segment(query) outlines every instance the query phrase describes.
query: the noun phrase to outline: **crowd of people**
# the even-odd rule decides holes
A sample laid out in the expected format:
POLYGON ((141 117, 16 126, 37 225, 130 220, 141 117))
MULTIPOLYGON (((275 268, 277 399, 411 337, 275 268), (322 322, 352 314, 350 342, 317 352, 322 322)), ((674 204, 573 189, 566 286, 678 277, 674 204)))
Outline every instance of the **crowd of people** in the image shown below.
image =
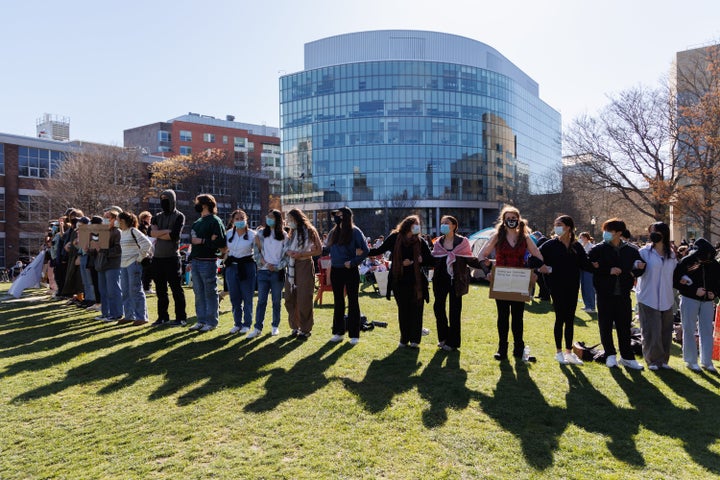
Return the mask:
MULTIPOLYGON (((340 342, 347 336, 352 346, 360 342, 361 315, 358 297, 361 273, 388 268, 387 298, 395 298, 400 335, 398 348, 418 348, 428 330, 423 328, 424 304, 430 302, 428 273, 432 269, 433 307, 439 349, 451 352, 461 347, 462 299, 469 292, 470 268, 483 269, 492 282, 494 268, 528 268, 541 286, 541 298, 551 298, 555 319, 553 330, 557 363, 580 365, 584 363, 573 350, 575 314, 581 295, 586 313, 595 313, 606 366, 642 370, 631 344, 631 328, 635 310, 641 327, 643 361, 650 370, 669 369, 671 341, 678 309, 682 320, 683 360, 689 369, 715 371, 712 361, 715 298, 720 292, 720 271, 715 248, 702 237, 684 249, 674 247, 668 226, 660 221, 648 226, 649 242, 642 247, 632 244, 624 221, 613 217, 602 224, 602 241, 596 243, 588 232, 577 233, 573 219, 565 214, 556 218, 550 238, 530 230, 517 207, 503 207, 493 233, 476 257, 467 238, 460 235, 459 221, 449 214, 441 217, 439 238, 428 240, 418 215, 406 216, 388 235, 372 243, 354 223, 352 210, 345 206, 333 212, 334 227, 322 237, 305 214, 295 207, 284 216, 279 210, 269 210, 261 227, 253 231, 243 210, 235 209, 226 225, 219 217, 214 196, 202 193, 193 203, 199 217, 190 227, 191 246, 187 260, 192 281, 196 322, 188 329, 204 333, 217 328, 219 319, 218 265, 221 260, 225 289, 231 301, 233 325, 229 333, 254 338, 263 334, 266 311, 270 299, 272 336, 280 334, 283 297, 291 335, 302 340, 312 335, 316 260, 321 255, 329 255, 334 305, 330 342, 340 342), (633 290, 637 300, 636 310, 631 303, 633 290)), ((58 297, 85 308, 99 310, 96 320, 139 326, 149 323, 146 294, 154 281, 158 316, 151 326, 185 327, 187 319, 180 241, 186 218, 176 207, 175 191, 167 190, 160 194, 160 213, 141 212, 139 217, 114 205, 90 219, 73 207, 51 225, 47 240, 48 275, 58 297), (108 231, 103 246, 95 234, 83 237, 77 233, 82 223, 108 231), (174 317, 170 316, 170 292, 174 303, 174 317)), ((526 301, 497 298, 497 360, 506 361, 508 354, 526 361, 534 361, 525 342, 523 318, 526 301)))

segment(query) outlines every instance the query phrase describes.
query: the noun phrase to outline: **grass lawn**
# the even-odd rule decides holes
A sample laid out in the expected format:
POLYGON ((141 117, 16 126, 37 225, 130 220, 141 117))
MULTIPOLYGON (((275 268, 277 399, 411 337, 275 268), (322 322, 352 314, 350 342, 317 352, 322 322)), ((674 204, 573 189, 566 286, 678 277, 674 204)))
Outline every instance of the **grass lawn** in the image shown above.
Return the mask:
MULTIPOLYGON (((317 308, 314 335, 306 342, 289 339, 284 308, 281 335, 250 340, 227 334, 232 324, 228 298, 223 304, 219 328, 204 335, 177 328, 121 327, 92 320, 95 315, 42 298, 25 298, 0 304, 0 479, 80 478, 244 478, 396 478, 400 479, 531 478, 647 478, 720 478, 720 377, 683 368, 678 346, 674 346, 670 372, 611 370, 600 363, 561 367, 554 361, 553 316, 549 303, 528 305, 525 318, 525 338, 539 362, 526 365, 513 359, 500 363, 491 358, 497 343, 495 308, 485 285, 473 285, 464 302, 463 346, 460 352, 438 351, 432 306, 426 306, 425 325, 432 330, 419 350, 397 349, 398 333, 395 304, 368 292, 361 296, 361 309, 369 319, 389 322, 389 328, 363 333, 359 345, 329 343, 333 295, 325 293, 325 305, 317 308)), ((575 340, 598 343, 597 321, 578 309, 575 340)), ((186 290, 189 312, 194 313, 192 291, 186 290)), ((154 321, 155 297, 147 301, 154 321)))

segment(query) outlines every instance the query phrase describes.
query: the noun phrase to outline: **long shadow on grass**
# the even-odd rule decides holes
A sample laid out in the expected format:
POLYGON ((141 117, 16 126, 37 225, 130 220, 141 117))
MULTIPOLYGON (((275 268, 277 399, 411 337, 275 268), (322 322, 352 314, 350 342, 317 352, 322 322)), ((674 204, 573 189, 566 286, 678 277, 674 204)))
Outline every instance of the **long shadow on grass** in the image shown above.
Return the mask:
POLYGON ((283 402, 292 399, 298 399, 306 397, 327 385, 329 381, 324 372, 338 361, 340 357, 352 347, 349 343, 344 343, 329 354, 328 353, 336 344, 328 343, 324 344, 314 353, 301 359, 291 369, 276 368, 267 372, 269 376, 265 385, 265 395, 246 406, 244 410, 248 412, 265 412, 273 409, 283 402))
POLYGON ((459 367, 460 351, 446 352, 439 348, 418 379, 417 385, 418 393, 430 403, 429 408, 423 411, 422 415, 423 423, 427 428, 431 428, 443 425, 448 419, 447 409, 461 410, 467 407, 473 392, 466 388, 467 372, 459 367), (443 360, 447 360, 443 367, 443 360))
POLYGON ((579 367, 571 366, 562 366, 561 370, 568 380, 569 391, 566 395, 567 414, 572 423, 589 432, 595 432, 611 437, 606 445, 615 458, 631 465, 638 466, 645 466, 645 461, 638 449, 633 437, 639 432, 639 424, 634 410, 618 407, 609 399, 594 387, 579 367))
POLYGON ((695 408, 681 408, 676 405, 665 395, 639 372, 630 371, 630 379, 618 371, 612 371, 613 376, 628 397, 642 426, 660 435, 681 440, 685 449, 693 460, 715 474, 720 474, 720 454, 709 449, 720 437, 720 417, 718 413, 718 394, 703 387, 679 372, 659 372, 657 376, 675 392, 693 404, 695 408))
POLYGON ((553 454, 558 448, 558 439, 569 423, 566 409, 550 406, 528 373, 528 366, 521 362, 515 363, 515 372, 509 362, 503 360, 500 364, 501 375, 493 395, 477 394, 483 411, 494 419, 505 429, 519 438, 524 456, 528 464, 539 470, 544 470, 553 465, 553 454))
POLYGON ((418 361, 419 349, 407 348, 399 348, 382 360, 372 360, 363 380, 359 382, 346 378, 342 378, 345 387, 359 397, 366 410, 373 413, 380 412, 389 406, 392 401, 393 397, 411 389, 416 385, 417 379, 414 374, 422 364, 418 361))

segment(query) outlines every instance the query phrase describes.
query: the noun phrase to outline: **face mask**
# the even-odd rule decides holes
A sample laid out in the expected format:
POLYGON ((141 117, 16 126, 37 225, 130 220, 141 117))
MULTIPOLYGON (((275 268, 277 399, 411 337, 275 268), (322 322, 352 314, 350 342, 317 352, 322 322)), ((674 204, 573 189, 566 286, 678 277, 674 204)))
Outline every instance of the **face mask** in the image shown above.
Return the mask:
POLYGON ((246 221, 236 221, 235 223, 234 221, 234 226, 239 229, 244 229, 246 226, 246 221))
POLYGON ((415 224, 411 226, 411 231, 413 235, 417 235, 420 234, 421 230, 421 229, 420 225, 416 224, 415 224))
POLYGON ((107 218, 103 218, 102 220, 102 224, 104 225, 108 225, 110 224, 110 220, 107 218))
POLYGON ((202 213, 203 209, 203 208, 202 204, 198 204, 200 203, 196 204, 195 204, 194 208, 197 213, 202 213))
POLYGON ((169 213, 171 209, 170 208, 170 203, 171 205, 170 199, 161 199, 160 202, 161 208, 164 212, 169 213))
POLYGON ((614 236, 612 232, 604 231, 603 232, 603 241, 605 242, 609 242, 613 239, 613 235, 614 236))
POLYGON ((287 223, 289 228, 293 230, 294 230, 298 227, 297 226, 296 222, 292 221, 288 221, 287 223))
POLYGON ((441 234, 446 235, 450 232, 450 225, 448 224, 441 224, 440 229, 441 234))
POLYGON ((342 222, 342 217, 336 216, 334 216, 333 219, 335 224, 339 226, 342 222))
POLYGON ((663 237, 661 233, 657 232, 651 232, 650 235, 650 239, 652 243, 657 243, 663 240, 663 237))
POLYGON ((119 221, 115 220, 113 224, 114 227, 119 228, 119 221))
POLYGON ((555 226, 554 228, 554 232, 558 237, 563 235, 564 233, 564 227, 560 226, 555 226))
POLYGON ((272 227, 275 226, 275 219, 273 218, 268 217, 267 219, 266 217, 266 224, 268 227, 272 227))
POLYGON ((53 226, 51 229, 51 233, 53 234, 57 233, 58 229, 58 227, 57 226, 53 226))
POLYGON ((509 219, 504 222, 507 227, 513 229, 517 227, 518 225, 518 220, 514 219, 509 219))

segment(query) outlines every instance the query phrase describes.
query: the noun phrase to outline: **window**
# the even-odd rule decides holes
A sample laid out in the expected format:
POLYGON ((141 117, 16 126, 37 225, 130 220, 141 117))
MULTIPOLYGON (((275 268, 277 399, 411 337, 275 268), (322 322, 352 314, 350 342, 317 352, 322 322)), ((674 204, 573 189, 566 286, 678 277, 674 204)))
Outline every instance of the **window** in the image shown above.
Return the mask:
POLYGON ((205 133, 204 132, 203 137, 204 142, 209 143, 215 143, 215 134, 209 133, 205 133))
POLYGON ((192 140, 192 132, 190 131, 181 130, 180 133, 180 140, 184 142, 191 142, 192 140))
POLYGON ((38 255, 43 245, 44 241, 44 236, 37 236, 33 238, 19 238, 19 247, 18 252, 20 257, 34 257, 38 255))
POLYGON ((5 238, 0 238, 0 266, 5 266, 5 238))
POLYGON ((158 151, 159 152, 170 152, 171 150, 172 149, 168 146, 159 146, 158 151))
POLYGON ((246 146, 246 138, 240 137, 234 137, 234 147, 237 148, 245 148, 246 146))
POLYGON ((0 142, 0 174, 3 175, 4 175, 5 172, 4 167, 4 144, 1 144, 0 142))
POLYGON ((6 211, 5 204, 5 193, 3 192, 1 193, 0 194, 0 221, 5 221, 5 209, 6 211))
POLYGON ((44 149, 25 147, 19 147, 19 176, 39 178, 46 178, 56 172, 63 157, 61 152, 44 149))
POLYGON ((20 222, 46 222, 51 215, 49 201, 45 198, 41 196, 25 195, 18 195, 18 217, 20 222))
POLYGON ((228 136, 222 136, 222 143, 224 144, 228 144, 228 136))
POLYGON ((163 130, 159 131, 158 132, 158 141, 161 142, 170 142, 171 140, 171 133, 167 131, 161 131, 163 130))
POLYGON ((192 152, 192 148, 188 146, 180 146, 180 155, 190 155, 192 152))

